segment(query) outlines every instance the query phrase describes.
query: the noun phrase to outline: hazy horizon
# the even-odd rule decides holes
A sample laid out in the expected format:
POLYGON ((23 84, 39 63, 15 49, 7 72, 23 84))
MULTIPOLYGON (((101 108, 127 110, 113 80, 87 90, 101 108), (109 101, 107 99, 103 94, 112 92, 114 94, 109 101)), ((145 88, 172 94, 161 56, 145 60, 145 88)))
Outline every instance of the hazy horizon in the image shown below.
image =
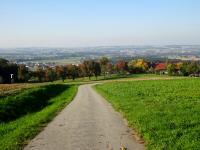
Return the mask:
POLYGON ((50 48, 48 49, 59 48, 57 49, 62 48, 60 49, 65 48, 63 49, 67 48, 66 49, 70 48, 69 49, 71 48, 73 49, 82 48, 89 48, 102 47, 106 47, 104 48, 109 47, 137 47, 135 48, 142 47, 163 47, 167 46, 165 47, 170 46, 199 46, 200 48, 200 44, 166 44, 168 45, 160 44, 156 44, 146 45, 140 44, 142 45, 137 44, 139 45, 105 45, 89 46, 49 46, 51 47, 45 46, 24 46, 8 47, 0 47, 0 51, 2 49, 20 49, 20 48, 24 49, 28 48, 26 49, 31 48, 39 48, 37 49, 42 48, 46 49, 50 48))
POLYGON ((56 1, 42 0, 29 0, 31 1, 20 0, 14 1, 9 0, 0 2, 0 18, 1 22, 0 27, 0 48, 36 47, 85 47, 108 46, 147 46, 151 45, 155 46, 172 45, 200 45, 200 20, 198 19, 200 15, 200 1, 196 0, 163 0, 165 1, 154 0, 150 1, 146 0, 128 0, 120 1, 108 0, 110 1, 103 0, 98 2, 90 0, 80 1, 82 0, 68 1, 60 0, 56 1))

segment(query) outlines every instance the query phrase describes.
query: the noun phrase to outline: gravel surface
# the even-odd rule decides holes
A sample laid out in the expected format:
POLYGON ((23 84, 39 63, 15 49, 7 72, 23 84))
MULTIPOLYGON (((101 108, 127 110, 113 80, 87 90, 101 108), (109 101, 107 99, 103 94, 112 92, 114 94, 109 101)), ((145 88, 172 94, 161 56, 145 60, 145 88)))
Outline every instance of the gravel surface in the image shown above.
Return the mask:
POLYGON ((115 111, 112 107, 103 97, 98 94, 92 89, 91 85, 81 85, 76 96, 72 102, 50 123, 48 125, 45 129, 30 142, 25 148, 25 150, 121 150, 144 150, 145 147, 142 141, 135 135, 133 130, 128 127, 126 122, 119 113, 115 111))

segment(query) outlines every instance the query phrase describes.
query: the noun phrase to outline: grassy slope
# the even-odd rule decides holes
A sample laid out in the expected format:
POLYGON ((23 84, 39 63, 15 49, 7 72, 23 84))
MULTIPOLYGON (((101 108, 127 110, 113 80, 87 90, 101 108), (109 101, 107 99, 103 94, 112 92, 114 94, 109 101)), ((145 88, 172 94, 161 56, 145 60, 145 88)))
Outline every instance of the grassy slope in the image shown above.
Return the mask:
POLYGON ((15 149, 22 149, 25 144, 27 144, 27 141, 35 136, 44 126, 44 125, 55 117, 57 113, 67 105, 72 100, 75 95, 77 90, 77 86, 68 86, 68 88, 63 92, 55 97, 50 99, 50 103, 45 107, 39 111, 30 113, 13 121, 6 123, 1 123, 0 126, 0 148, 1 150, 8 149, 10 150, 15 149))
POLYGON ((143 137, 146 142, 149 150, 150 149, 200 149, 200 79, 180 79, 178 80, 170 80, 148 81, 120 82, 112 83, 108 83, 101 85, 96 85, 96 89, 110 102, 112 103, 115 109, 122 112, 129 122, 132 127, 138 130, 138 131, 143 137))

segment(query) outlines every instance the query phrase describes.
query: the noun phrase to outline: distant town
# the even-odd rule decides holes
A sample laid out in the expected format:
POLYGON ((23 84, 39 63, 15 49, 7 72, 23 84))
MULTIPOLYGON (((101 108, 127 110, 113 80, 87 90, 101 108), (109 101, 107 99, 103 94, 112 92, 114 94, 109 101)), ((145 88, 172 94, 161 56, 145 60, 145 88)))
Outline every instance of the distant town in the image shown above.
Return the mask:
POLYGON ((200 45, 169 45, 165 46, 101 46, 97 47, 63 48, 6 48, 0 48, 0 57, 6 59, 14 63, 26 65, 30 70, 34 70, 38 65, 44 67, 49 66, 53 67, 57 65, 74 64, 79 64, 83 61, 87 59, 98 59, 104 56, 109 58, 113 62, 118 60, 122 58, 125 59, 141 58, 145 58, 149 60, 154 60, 164 61, 168 59, 171 60, 177 60, 188 61, 192 60, 199 61, 200 59, 200 45))

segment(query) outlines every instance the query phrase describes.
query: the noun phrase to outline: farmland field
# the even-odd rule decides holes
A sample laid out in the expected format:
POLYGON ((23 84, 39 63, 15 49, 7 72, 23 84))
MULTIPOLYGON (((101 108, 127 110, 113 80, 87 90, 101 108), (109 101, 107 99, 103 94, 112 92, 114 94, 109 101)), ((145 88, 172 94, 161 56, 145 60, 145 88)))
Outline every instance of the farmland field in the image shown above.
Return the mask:
POLYGON ((36 135, 44 126, 47 123, 63 108, 72 100, 77 90, 77 86, 75 85, 53 84, 48 85, 27 89, 23 91, 13 95, 9 95, 1 98, 0 105, 0 150, 9 149, 9 150, 16 149, 22 149, 24 145, 26 145, 28 141, 36 135))
POLYGON ((0 97, 9 95, 20 91, 26 89, 40 86, 48 84, 46 83, 19 83, 17 84, 0 84, 0 97))
POLYGON ((187 149, 200 149, 200 79, 180 79, 178 80, 138 81, 120 82, 112 82, 99 85, 95 85, 96 90, 104 96, 113 106, 116 110, 121 112, 128 121, 129 123, 142 137, 144 139, 148 149, 187 149))
MULTIPOLYGON (((54 64, 59 65, 74 64, 79 64, 81 60, 81 57, 68 57, 70 58, 62 59, 52 59, 54 58, 47 59, 37 60, 33 60, 30 62, 41 63, 56 63, 54 64)), ((29 62, 28 60, 27 62, 29 62)))

